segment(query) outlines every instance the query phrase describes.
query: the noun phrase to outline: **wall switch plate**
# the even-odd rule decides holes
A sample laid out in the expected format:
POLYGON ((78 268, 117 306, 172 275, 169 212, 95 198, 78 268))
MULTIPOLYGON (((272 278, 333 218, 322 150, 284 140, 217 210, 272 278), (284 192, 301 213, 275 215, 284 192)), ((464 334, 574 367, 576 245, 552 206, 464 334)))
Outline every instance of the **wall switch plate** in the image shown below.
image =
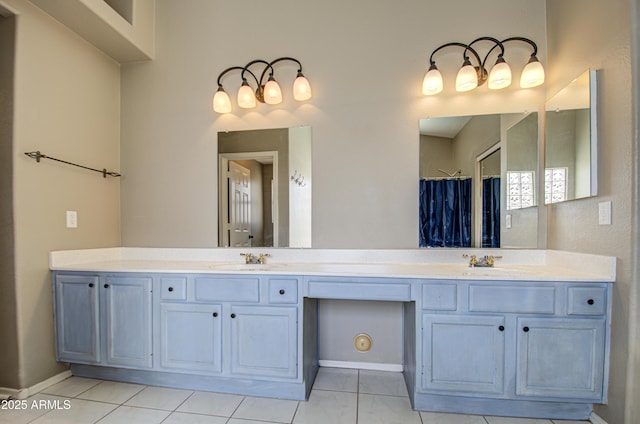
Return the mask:
POLYGON ((78 226, 77 215, 77 211, 66 211, 66 227, 69 228, 77 228, 78 226))
POLYGON ((512 227, 512 216, 511 214, 507 214, 506 216, 505 214, 505 225, 507 229, 511 229, 512 227))
POLYGON ((611 225, 612 221, 611 215, 612 213, 612 201, 605 201, 603 202, 599 202, 598 206, 599 210, 598 221, 599 219, 599 225, 611 225))

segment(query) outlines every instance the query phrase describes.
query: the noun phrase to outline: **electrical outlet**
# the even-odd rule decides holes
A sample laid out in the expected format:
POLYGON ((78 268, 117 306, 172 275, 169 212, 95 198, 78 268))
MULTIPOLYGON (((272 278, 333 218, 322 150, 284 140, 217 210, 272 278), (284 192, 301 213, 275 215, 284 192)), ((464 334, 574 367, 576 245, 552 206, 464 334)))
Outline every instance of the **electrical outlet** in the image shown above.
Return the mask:
POLYGON ((611 218, 612 210, 611 212, 612 206, 612 201, 605 201, 603 202, 599 202, 598 206, 599 210, 599 214, 598 217, 599 221, 599 225, 611 225, 612 221, 612 216, 611 218))
POLYGON ((78 226, 78 222, 77 211, 66 211, 66 227, 69 228, 77 228, 78 226))

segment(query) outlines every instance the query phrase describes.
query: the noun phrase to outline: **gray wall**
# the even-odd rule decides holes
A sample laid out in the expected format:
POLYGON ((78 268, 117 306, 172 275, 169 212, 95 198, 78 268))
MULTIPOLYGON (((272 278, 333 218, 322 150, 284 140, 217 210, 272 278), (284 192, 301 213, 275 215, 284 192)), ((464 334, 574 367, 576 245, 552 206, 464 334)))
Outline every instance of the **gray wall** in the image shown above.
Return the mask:
MULTIPOLYGON (((217 189, 209 190, 217 177, 216 136, 219 131, 312 125, 314 137, 313 247, 417 247, 418 118, 504 112, 505 104, 520 110, 537 110, 546 94, 553 95, 588 67, 601 69, 600 196, 548 207, 548 247, 618 256, 618 280, 615 286, 609 406, 599 406, 596 411, 611 423, 638 423, 640 353, 638 331, 638 288, 631 269, 637 261, 637 227, 631 227, 638 206, 632 205, 634 139, 631 110, 630 5, 634 6, 634 42, 637 37, 637 0, 558 0, 534 2, 523 0, 440 0, 372 3, 366 0, 315 2, 284 1, 257 14, 246 14, 246 4, 217 0, 192 0, 188 8, 176 1, 158 0, 156 28, 157 55, 155 61, 123 67, 121 87, 118 65, 24 0, 0 0, 18 12, 13 154, 16 313, 19 360, 1 364, 0 385, 11 384, 17 371, 21 388, 42 380, 63 368, 53 358, 52 298, 45 253, 57 249, 119 245, 119 182, 112 180, 77 178, 77 173, 56 165, 36 164, 21 153, 38 148, 75 160, 117 169, 122 148, 122 226, 126 245, 211 247, 217 244, 217 189), (468 41, 488 31, 499 39, 519 34, 539 41, 539 57, 547 68, 547 85, 525 92, 513 87, 495 94, 483 89, 457 96, 448 88, 440 95, 427 99, 419 94, 429 51, 448 41, 468 41), (314 99, 305 105, 291 102, 284 81, 294 77, 295 69, 281 75, 285 101, 281 106, 219 116, 210 107, 218 71, 257 58, 270 59, 284 55, 300 58, 314 90, 314 99), (597 203, 606 199, 613 202, 613 225, 597 226, 597 203), (64 210, 79 210, 79 230, 64 230, 64 210), (273 21, 279 30, 264 32, 263 20, 273 21), (245 31, 237 32, 237 22, 249 19, 245 31), (153 224, 134 230, 136 222, 153 224), (163 226, 173 230, 155 235, 163 226)), ((443 55, 438 66, 451 78, 459 64, 459 55, 443 55)), ((347 306, 364 326, 370 313, 351 303, 347 306)), ((333 344, 336 356, 351 349, 351 340, 333 344)), ((380 314, 391 325, 402 322, 399 312, 380 314)), ((395 344, 392 330, 382 336, 382 343, 395 344)))
POLYGON ((19 364, 17 320, 17 303, 15 282, 14 251, 13 206, 13 113, 14 89, 13 85, 14 75, 14 67, 15 17, 0 17, 0 269, 2 273, 0 280, 0 324, 0 338, 3 342, 3 346, 0 350, 0 364, 10 364, 11 366, 0 366, 0 386, 13 387, 19 387, 20 383, 17 364, 19 364))
POLYGON ((611 374, 608 406, 596 406, 596 412, 610 423, 637 423, 640 419, 637 409, 637 387, 640 380, 640 370, 630 366, 632 354, 638 355, 640 337, 629 337, 629 316, 637 316, 637 303, 629 300, 638 283, 631 275, 632 264, 639 259, 633 252, 634 235, 632 228, 634 211, 632 204, 634 137, 632 133, 632 104, 630 54, 630 5, 638 2, 623 0, 613 0, 605 2, 598 0, 553 0, 547 2, 547 44, 549 58, 547 68, 547 89, 549 98, 559 91, 588 68, 601 70, 599 84, 599 190, 597 197, 579 200, 548 206, 548 248, 616 256, 618 260, 617 282, 614 286, 612 339, 611 374), (598 226, 598 202, 612 200, 612 226, 598 226), (627 381, 636 393, 636 398, 626 399, 627 381), (630 413, 635 407, 635 416, 630 413))
MULTIPOLYGON (((52 250, 120 246, 120 180, 46 160, 37 163, 25 156, 25 152, 41 150, 44 154, 93 167, 119 170, 120 108, 120 70, 117 63, 29 2, 21 0, 0 0, 15 12, 15 77, 13 81, 13 137, 10 156, 1 155, 3 163, 11 162, 13 190, 13 249, 14 281, 5 280, 3 267, 2 300, 7 293, 16 297, 7 311, 13 318, 3 322, 2 334, 9 334, 3 343, 18 340, 9 349, 16 349, 18 356, 10 352, 0 364, 0 387, 20 389, 32 386, 67 368, 55 360, 52 286, 47 253, 52 250), (78 211, 78 229, 65 229, 65 213, 68 209, 78 211)), ((2 217, 6 218, 3 188, 2 217)), ((2 136, 2 149, 6 149, 7 138, 2 136)), ((7 67, 3 49, 2 68, 7 67)))
MULTIPOLYGON (((217 179, 217 133, 226 131, 282 128, 311 125, 313 136, 313 195, 312 246, 316 248, 413 248, 418 246, 418 218, 419 118, 442 116, 502 113, 507 103, 518 110, 534 110, 544 102, 544 86, 523 93, 515 85, 496 94, 485 88, 461 97, 451 91, 461 52, 444 53, 437 64, 448 77, 443 95, 427 98, 420 94, 421 81, 428 66, 428 52, 449 41, 470 41, 491 28, 491 35, 502 39, 518 34, 538 41, 540 59, 545 63, 545 3, 517 0, 487 0, 479 3, 466 0, 409 0, 398 2, 285 0, 256 14, 247 13, 246 4, 221 0, 192 0, 187 8, 174 0, 159 0, 156 5, 156 53, 154 62, 122 66, 122 167, 128 178, 122 182, 123 243, 127 246, 208 247, 217 245, 217 188, 211 182, 217 179), (276 75, 285 95, 283 104, 273 107, 261 105, 252 110, 236 110, 226 116, 214 113, 210 107, 218 73, 231 66, 243 65, 254 59, 271 60, 285 55, 299 59, 315 93, 311 102, 297 103, 290 96, 296 67, 282 63, 276 75), (185 172, 162 175, 168 167, 185 172), (272 30, 264 31, 264 21, 272 22, 272 30), (239 21, 245 22, 242 32, 236 29, 239 21), (184 205, 198 205, 193 210, 184 205)), ((323 311, 352 317, 351 330, 366 329, 373 320, 372 309, 364 303, 346 302, 321 306, 321 346, 332 346, 325 358, 394 363, 403 349, 392 330, 377 334, 375 344, 385 347, 386 357, 355 353, 351 337, 334 341, 345 322, 332 320, 323 311)), ((401 328, 401 307, 382 308, 375 318, 387 320, 391 328, 401 328)), ((531 53, 528 45, 514 46, 509 55, 515 66, 523 67, 531 53)), ((240 83, 239 75, 230 75, 223 80, 232 100, 240 83)))

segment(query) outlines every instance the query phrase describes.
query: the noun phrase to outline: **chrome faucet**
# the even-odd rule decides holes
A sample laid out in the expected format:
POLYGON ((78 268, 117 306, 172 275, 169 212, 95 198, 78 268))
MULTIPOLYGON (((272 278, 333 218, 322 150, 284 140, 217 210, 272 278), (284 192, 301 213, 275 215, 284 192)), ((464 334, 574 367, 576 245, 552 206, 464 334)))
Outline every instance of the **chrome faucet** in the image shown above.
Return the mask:
MULTIPOLYGON (((476 255, 471 255, 470 258, 469 263, 469 267, 494 267, 495 259, 497 257, 495 257, 491 255, 486 255, 482 258, 478 259, 476 255)), ((463 255, 464 258, 469 257, 469 255, 463 255)))
POLYGON ((266 262, 266 257, 270 257, 270 254, 259 253, 258 257, 257 257, 250 253, 241 253, 240 255, 245 257, 245 264, 265 264, 266 262))
POLYGON ((256 260, 254 256, 250 253, 240 253, 240 255, 245 257, 245 264, 250 264, 255 263, 256 260))

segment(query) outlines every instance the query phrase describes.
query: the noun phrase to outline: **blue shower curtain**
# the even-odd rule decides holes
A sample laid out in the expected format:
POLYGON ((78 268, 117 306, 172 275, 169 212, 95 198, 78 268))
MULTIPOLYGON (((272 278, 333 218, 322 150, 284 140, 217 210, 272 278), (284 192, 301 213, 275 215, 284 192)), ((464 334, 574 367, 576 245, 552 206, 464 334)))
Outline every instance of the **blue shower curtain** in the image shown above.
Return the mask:
POLYGON ((420 223, 419 227, 420 247, 471 247, 471 217, 472 179, 464 179, 420 180, 420 206, 419 215, 420 223))
POLYGON ((482 190, 483 208, 482 247, 495 248, 500 248, 500 177, 490 177, 483 180, 482 190))

